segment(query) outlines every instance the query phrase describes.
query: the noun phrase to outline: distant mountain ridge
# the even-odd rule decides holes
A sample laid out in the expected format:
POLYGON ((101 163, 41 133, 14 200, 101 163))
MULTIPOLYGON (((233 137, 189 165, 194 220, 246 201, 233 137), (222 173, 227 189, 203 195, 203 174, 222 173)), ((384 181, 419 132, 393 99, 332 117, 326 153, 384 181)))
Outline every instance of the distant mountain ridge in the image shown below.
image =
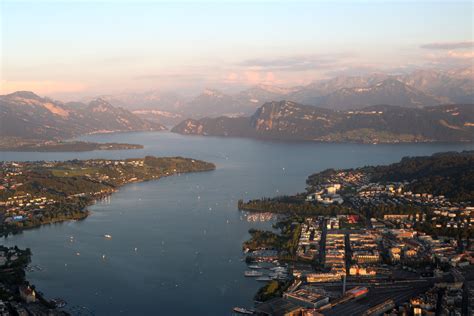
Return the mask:
MULTIPOLYGON (((410 86, 395 78, 389 78, 372 85, 362 87, 346 88, 342 88, 323 96, 310 100, 301 100, 312 105, 337 110, 359 109, 370 105, 383 104, 414 108, 437 105, 447 100, 428 95, 417 89, 410 86)), ((293 97, 289 96, 290 100, 293 97)))
POLYGON ((83 134, 103 132, 124 131, 164 130, 164 126, 141 119, 127 110, 115 107, 100 98, 85 104, 77 102, 65 103, 41 97, 29 91, 19 91, 14 93, 0 96, 0 137, 15 137, 29 139, 48 140, 69 138, 83 134))
POLYGON ((197 119, 205 117, 213 117, 226 116, 232 117, 252 115, 258 107, 267 102, 285 100, 293 101, 297 103, 337 110, 359 109, 373 105, 383 104, 414 108, 444 104, 469 104, 474 103, 474 77, 472 67, 452 70, 423 69, 412 71, 411 73, 394 75, 379 72, 360 76, 337 76, 333 78, 315 81, 307 85, 287 88, 269 85, 257 85, 236 93, 225 93, 215 89, 206 89, 198 95, 192 98, 186 98, 174 93, 161 93, 154 91, 146 93, 123 94, 114 96, 103 96, 108 101, 114 105, 122 106, 133 110, 160 110, 149 116, 160 122, 176 122, 168 118, 172 115, 197 119))
POLYGON ((456 141, 474 141, 474 105, 444 105, 418 109, 384 105, 372 106, 360 110, 342 111, 336 111, 304 105, 289 101, 279 102, 269 102, 260 107, 252 116, 235 118, 224 117, 212 118, 204 118, 199 120, 189 119, 182 122, 173 128, 171 132, 192 135, 230 136, 285 140, 304 140, 330 142, 357 142, 374 143, 456 141))

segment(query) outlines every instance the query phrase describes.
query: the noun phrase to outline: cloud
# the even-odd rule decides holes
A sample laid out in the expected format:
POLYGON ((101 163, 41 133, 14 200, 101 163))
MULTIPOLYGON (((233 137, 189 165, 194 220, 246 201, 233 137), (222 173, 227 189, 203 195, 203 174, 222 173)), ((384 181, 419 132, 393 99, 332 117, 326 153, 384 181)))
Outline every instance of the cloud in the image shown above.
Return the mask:
POLYGON ((448 51, 447 55, 451 58, 460 59, 473 59, 474 57, 474 51, 466 51, 462 52, 456 51, 448 51))
POLYGON ((228 73, 223 76, 222 81, 227 84, 242 84, 246 85, 269 84, 277 84, 281 83, 273 72, 269 71, 261 71, 248 69, 241 72, 235 72, 235 71, 228 73))
POLYGON ((420 46, 421 48, 426 49, 444 50, 465 49, 474 48, 474 41, 464 41, 462 42, 447 42, 441 43, 437 42, 433 43, 428 43, 420 46))
POLYGON ((226 75, 225 74, 224 81, 229 83, 233 83, 239 80, 239 75, 235 72, 231 72, 226 75))
POLYGON ((139 80, 168 80, 172 79, 181 80, 195 80, 201 77, 200 75, 192 73, 152 73, 150 74, 145 74, 139 75, 134 77, 134 79, 139 80))
POLYGON ((434 53, 425 54, 423 59, 425 62, 424 66, 431 66, 438 67, 442 69, 456 68, 463 67, 472 67, 472 63, 474 62, 474 51, 458 51, 451 50, 434 53))
POLYGON ((256 71, 245 71, 244 74, 244 76, 247 82, 252 84, 256 84, 261 82, 262 80, 262 76, 260 72, 256 71))
POLYGON ((271 59, 258 58, 245 60, 239 64, 239 66, 248 67, 253 69, 273 71, 302 71, 326 68, 334 67, 344 61, 351 55, 343 54, 337 54, 333 55, 317 55, 295 56, 290 56, 271 59))

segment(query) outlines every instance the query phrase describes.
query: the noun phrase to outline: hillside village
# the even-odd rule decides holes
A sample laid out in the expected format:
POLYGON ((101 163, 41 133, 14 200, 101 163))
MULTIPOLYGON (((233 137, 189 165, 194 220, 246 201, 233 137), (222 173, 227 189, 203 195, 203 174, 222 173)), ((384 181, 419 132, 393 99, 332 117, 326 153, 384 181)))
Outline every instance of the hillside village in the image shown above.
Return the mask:
POLYGON ((99 198, 110 194, 117 190, 122 185, 133 182, 152 180, 181 173, 212 170, 216 167, 213 164, 197 160, 178 157, 158 158, 149 156, 141 159, 111 160, 102 159, 81 161, 77 160, 62 162, 3 162, 0 171, 0 214, 1 230, 3 234, 48 223, 74 219, 84 219, 88 214, 86 207, 99 198))

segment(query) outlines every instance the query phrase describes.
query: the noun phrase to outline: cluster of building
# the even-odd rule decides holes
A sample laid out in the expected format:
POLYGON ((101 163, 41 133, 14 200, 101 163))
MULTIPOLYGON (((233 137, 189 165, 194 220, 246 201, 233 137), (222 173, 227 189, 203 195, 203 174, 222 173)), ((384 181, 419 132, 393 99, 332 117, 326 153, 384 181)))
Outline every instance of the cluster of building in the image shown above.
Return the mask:
POLYGON ((345 236, 344 234, 328 233, 326 236, 326 241, 324 247, 324 256, 323 260, 324 264, 324 268, 328 271, 323 272, 311 273, 306 273, 306 281, 309 283, 328 282, 335 281, 340 281, 342 277, 346 276, 345 236))
POLYGON ((311 218, 306 218, 302 226, 297 252, 297 259, 305 259, 289 267, 293 277, 293 284, 285 290, 282 296, 258 306, 256 314, 269 315, 426 315, 474 315, 474 273, 474 239, 473 234, 474 208, 466 203, 458 203, 430 193, 414 193, 407 189, 411 184, 406 182, 370 183, 368 174, 355 170, 329 172, 324 178, 315 178, 306 198, 307 202, 327 205, 348 203, 356 210, 365 210, 357 215, 339 215, 311 218), (354 299, 365 299, 360 304, 354 299), (373 218, 364 218, 367 213, 373 218))
MULTIPOLYGON (((363 115, 379 115, 383 114, 383 111, 363 111, 357 110, 359 111, 349 111, 345 112, 348 114, 363 115)), ((367 91, 370 89, 368 88, 359 88, 355 90, 359 92, 367 91)))
POLYGON ((358 187, 358 191, 357 194, 359 198, 367 203, 369 202, 374 203, 385 203, 390 202, 398 204, 401 204, 408 201, 417 203, 423 205, 441 205, 447 203, 451 203, 442 195, 438 196, 428 193, 414 193, 410 191, 406 191, 405 187, 410 183, 406 182, 391 182, 386 184, 376 183, 371 183, 358 187))
POLYGON ((346 275, 346 259, 345 252, 346 254, 345 234, 333 233, 328 233, 326 236, 325 250, 324 265, 329 268, 331 273, 340 277, 346 275))
POLYGON ((426 249, 423 246, 415 237, 416 236, 416 232, 410 229, 384 229, 383 233, 384 231, 382 242, 383 248, 387 249, 390 261, 394 264, 403 263, 407 263, 411 261, 423 261, 423 256, 427 255, 426 249))
POLYGON ((443 207, 437 208, 433 210, 433 216, 429 219, 434 224, 436 228, 452 228, 456 229, 471 228, 474 223, 474 207, 466 206, 453 206, 449 207, 443 207))
POLYGON ((361 205, 366 204, 377 204, 400 205, 408 203, 419 205, 437 207, 449 207, 458 205, 458 204, 450 201, 442 195, 436 196, 429 193, 414 193, 405 189, 410 184, 407 182, 391 182, 387 183, 370 183, 360 186, 356 186, 357 189, 357 193, 354 199, 355 204, 361 205))
MULTIPOLYGON (((459 243, 451 238, 436 238, 410 228, 369 228, 345 229, 335 222, 354 220, 346 215, 342 216, 306 218, 302 224, 297 253, 300 263, 290 266, 289 270, 294 280, 282 296, 258 305, 255 312, 259 315, 340 315, 354 311, 362 315, 381 315, 385 313, 392 315, 434 315, 438 308, 442 315, 463 315, 461 311, 463 276, 466 271, 474 271, 474 247, 460 251, 459 243), (370 283, 376 277, 377 283, 370 283), (362 299, 367 303, 358 303, 362 299), (307 262, 312 258, 311 265, 307 262)), ((395 215, 384 220, 406 220, 405 216, 398 219, 395 215)), ((474 294, 474 285, 471 290, 474 294)))
POLYGON ((86 166, 93 167, 116 166, 124 166, 143 167, 144 165, 144 161, 143 159, 131 160, 102 160, 99 159, 95 160, 88 160, 84 161, 84 165, 86 166))
POLYGON ((34 217, 39 218, 43 217, 42 210, 56 204, 58 202, 54 199, 43 196, 32 196, 31 194, 27 193, 20 195, 16 195, 9 197, 4 201, 0 201, 0 208, 3 208, 4 212, 2 218, 4 223, 20 222, 34 217))
POLYGON ((296 253, 299 258, 308 260, 312 260, 320 254, 321 232, 320 226, 322 225, 321 221, 322 221, 321 217, 316 218, 307 218, 304 223, 301 224, 301 230, 299 239, 298 244, 297 252, 296 253))
POLYGON ((403 196, 403 188, 408 183, 393 183, 387 184, 373 183, 369 183, 358 187, 358 196, 362 198, 372 198, 382 196, 394 196, 398 195, 403 196))
POLYGON ((336 204, 342 204, 344 201, 342 197, 337 193, 341 188, 341 184, 327 184, 320 190, 311 194, 307 195, 306 200, 308 202, 314 202, 321 203, 325 205, 336 204))
POLYGON ((379 249, 380 236, 375 232, 367 231, 364 233, 349 234, 350 249, 352 254, 352 265, 349 270, 349 275, 356 276, 372 276, 376 275, 376 269, 372 268, 374 266, 378 264, 381 260, 379 249))
POLYGON ((440 208, 460 206, 459 204, 448 200, 442 195, 436 196, 429 193, 414 193, 405 189, 409 182, 400 182, 378 183, 369 182, 368 177, 365 173, 357 171, 341 171, 332 175, 328 176, 323 184, 313 187, 312 192, 306 196, 306 201, 321 203, 325 205, 336 204, 343 204, 344 198, 338 193, 342 188, 346 187, 357 188, 357 194, 349 199, 354 205, 375 204, 401 205, 407 203, 411 203, 440 208))
POLYGON ((366 174, 362 172, 358 171, 340 171, 326 177, 324 183, 316 186, 312 188, 312 192, 305 197, 307 202, 321 203, 325 205, 338 204, 343 204, 344 200, 338 192, 344 187, 352 187, 356 186, 358 187, 364 185, 368 182, 368 178, 366 174))
MULTIPOLYGON (((368 204, 373 204, 402 205, 410 203, 422 206, 430 206, 437 209, 443 209, 443 215, 447 208, 458 208, 463 206, 458 203, 447 200, 443 195, 436 196, 429 193, 415 193, 404 189, 410 184, 407 182, 374 183, 369 181, 368 175, 359 171, 341 171, 325 177, 325 182, 312 188, 312 192, 306 196, 306 202, 319 203, 326 205, 335 204, 343 204, 345 200, 338 192, 343 188, 348 187, 355 188, 358 192, 353 196, 349 197, 349 202, 355 206, 360 206, 368 204)), ((459 227, 459 220, 458 223, 451 222, 450 225, 459 227)), ((464 225, 470 222, 463 218, 464 225)), ((451 210, 451 216, 455 217, 451 210)))
POLYGON ((473 253, 467 251, 459 252, 459 246, 458 241, 450 238, 442 238, 434 239, 429 235, 419 235, 417 238, 423 243, 427 250, 431 255, 432 260, 438 263, 443 264, 448 264, 453 267, 464 267, 469 265, 474 264, 474 260, 473 253))
POLYGON ((23 182, 18 181, 18 177, 23 176, 23 169, 21 164, 13 162, 2 162, 1 164, 0 175, 2 176, 0 180, 0 192, 7 189, 15 189, 23 185, 23 182))
MULTIPOLYGON (((474 207, 450 201, 441 195, 437 196, 429 193, 414 193, 410 191, 405 191, 407 183, 394 182, 385 184, 375 183, 369 183, 357 188, 357 194, 348 198, 348 201, 355 207, 359 207, 370 204, 373 205, 389 205, 393 206, 402 205, 416 205, 429 207, 429 211, 422 214, 384 214, 383 219, 386 223, 394 224, 390 226, 410 228, 416 223, 424 223, 428 221, 435 229, 472 229, 474 222, 474 207)), ((378 226, 384 224, 374 219, 378 226)))
POLYGON ((78 198, 86 197, 95 199, 111 193, 115 190, 111 187, 105 189, 88 191, 86 187, 84 192, 75 192, 66 196, 49 192, 43 193, 33 193, 40 190, 28 190, 29 186, 24 185, 32 176, 42 172, 42 170, 53 170, 50 172, 61 172, 66 176, 78 173, 87 178, 92 179, 93 183, 115 179, 119 183, 131 182, 138 180, 132 175, 128 174, 123 167, 144 167, 144 159, 134 160, 117 161, 109 160, 90 160, 82 161, 78 164, 70 162, 66 165, 60 163, 50 162, 2 162, 0 172, 0 222, 6 226, 22 226, 21 222, 32 220, 40 222, 47 212, 57 210, 61 203, 70 203, 74 204, 78 198), (98 167, 108 167, 113 168, 113 172, 105 171, 100 173, 98 167))
POLYGON ((369 183, 369 178, 367 174, 363 172, 356 170, 341 170, 336 172, 325 177, 324 182, 328 184, 328 185, 333 184, 339 184, 343 187, 359 187, 369 183))

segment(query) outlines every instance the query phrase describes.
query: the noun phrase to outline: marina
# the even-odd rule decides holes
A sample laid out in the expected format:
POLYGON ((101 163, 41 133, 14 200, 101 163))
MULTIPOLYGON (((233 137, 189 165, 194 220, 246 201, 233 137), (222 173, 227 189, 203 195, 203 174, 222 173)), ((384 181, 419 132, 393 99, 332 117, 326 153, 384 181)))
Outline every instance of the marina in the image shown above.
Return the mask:
POLYGON ((263 275, 263 273, 258 271, 252 270, 248 271, 245 271, 244 274, 246 277, 259 277, 263 275))

